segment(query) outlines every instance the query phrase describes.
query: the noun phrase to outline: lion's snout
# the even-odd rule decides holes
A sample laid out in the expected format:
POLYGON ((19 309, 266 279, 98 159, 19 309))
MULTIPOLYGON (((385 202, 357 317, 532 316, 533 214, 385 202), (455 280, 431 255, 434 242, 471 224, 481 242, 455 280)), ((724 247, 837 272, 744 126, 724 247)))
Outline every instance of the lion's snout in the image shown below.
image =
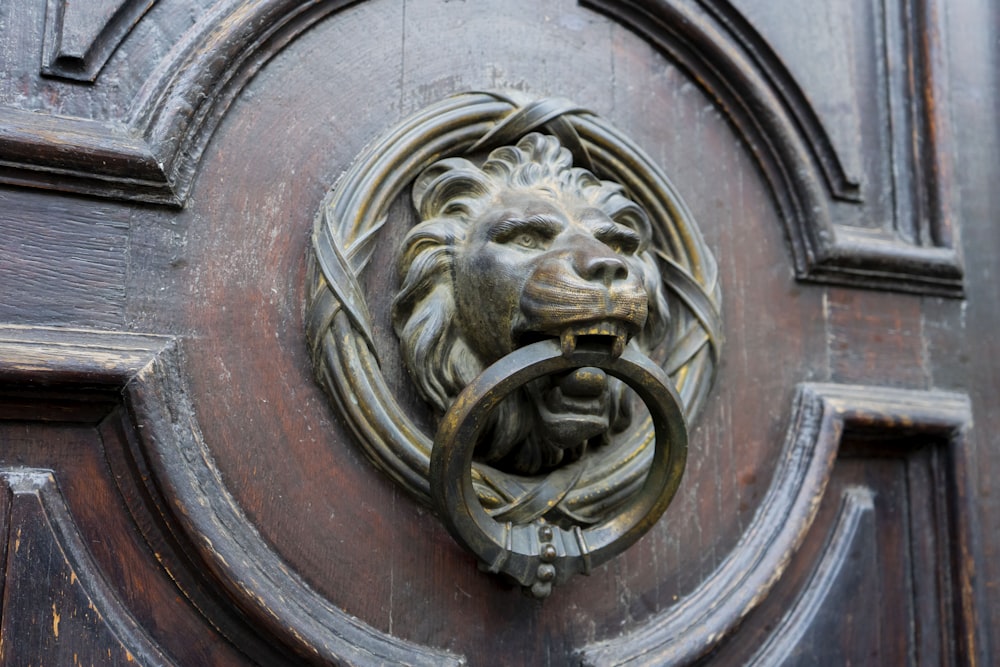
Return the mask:
MULTIPOLYGON (((523 319, 519 322, 520 334, 529 331, 559 337, 568 329, 578 329, 585 325, 609 322, 624 328, 625 338, 630 338, 644 328, 648 314, 648 298, 645 290, 639 281, 633 278, 615 281, 610 286, 600 282, 575 280, 572 275, 560 274, 535 275, 535 280, 529 281, 521 295, 520 308, 523 319)), ((607 265, 607 272, 616 270, 613 266, 607 265)))

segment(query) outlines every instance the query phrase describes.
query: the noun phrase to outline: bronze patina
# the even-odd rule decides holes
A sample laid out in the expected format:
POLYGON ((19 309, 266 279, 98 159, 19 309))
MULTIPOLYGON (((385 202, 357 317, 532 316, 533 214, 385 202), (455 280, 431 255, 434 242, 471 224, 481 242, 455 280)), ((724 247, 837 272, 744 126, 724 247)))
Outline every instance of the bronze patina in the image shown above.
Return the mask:
MULTIPOLYGON (((651 226, 642 208, 624 196, 622 187, 572 166, 572 156, 554 137, 531 133, 516 145, 495 149, 481 167, 461 157, 437 162, 420 175, 413 186, 413 199, 422 221, 407 235, 399 262, 403 285, 394 305, 393 319, 409 369, 423 397, 443 415, 460 391, 487 367, 525 343, 551 337, 559 339, 565 352, 571 352, 579 335, 605 338, 611 352, 618 357, 630 341, 646 355, 666 336, 669 313, 663 283, 654 257, 648 252, 651 226)), ((534 475, 580 458, 589 448, 604 446, 630 423, 629 403, 624 400, 623 387, 598 368, 583 368, 560 375, 549 375, 528 384, 498 406, 476 450, 476 459, 517 474, 534 475)))
POLYGON ((677 490, 686 460, 687 424, 709 390, 721 343, 716 266, 687 210, 657 166, 614 128, 590 113, 560 99, 531 100, 507 93, 469 93, 445 100, 401 122, 367 150, 331 192, 317 220, 310 263, 308 331, 319 380, 335 400, 373 462, 422 500, 432 505, 458 541, 478 555, 487 570, 507 574, 541 598, 574 573, 587 572, 629 546, 656 522, 677 490), (408 189, 418 216, 399 249, 400 289, 392 304, 392 320, 412 382, 440 419, 434 441, 411 422, 381 377, 368 307, 357 277, 369 261, 378 232, 389 223, 390 203, 408 189))

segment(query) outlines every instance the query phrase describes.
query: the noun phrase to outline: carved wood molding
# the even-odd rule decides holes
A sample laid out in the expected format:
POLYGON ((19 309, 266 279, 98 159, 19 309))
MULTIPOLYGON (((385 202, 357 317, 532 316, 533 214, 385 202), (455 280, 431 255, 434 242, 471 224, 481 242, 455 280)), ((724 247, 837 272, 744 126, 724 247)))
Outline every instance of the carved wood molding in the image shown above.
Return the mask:
POLYGON ((17 638, 17 642, 6 646, 3 656, 10 664, 25 664, 45 661, 47 648, 53 652, 49 657, 59 662, 59 649, 33 640, 51 607, 55 635, 59 636, 60 626, 65 641, 72 641, 74 635, 99 635, 107 644, 107 658, 122 662, 135 660, 144 665, 171 665, 170 661, 117 597, 91 556, 50 470, 19 467, 1 468, 0 527, 4 536, 16 534, 15 545, 0 556, 0 565, 5 576, 3 636, 17 638), (37 585, 40 564, 44 568, 45 586, 37 585), (61 614, 54 613, 58 602, 61 614))
POLYGON ((112 198, 176 205, 180 203, 170 183, 166 181, 162 167, 151 151, 148 143, 137 137, 123 123, 99 121, 43 114, 0 106, 0 182, 96 195, 112 198))
MULTIPOLYGON (((150 76, 121 120, 98 121, 65 117, 0 107, 0 182, 173 206, 184 205, 204 149, 225 112, 248 80, 275 54, 316 21, 353 3, 345 0, 318 3, 301 0, 264 0, 249 5, 241 0, 220 0, 187 31, 150 76)), ((149 6, 140 2, 129 2, 119 10, 130 19, 116 25, 114 35, 121 37, 149 6)))
MULTIPOLYGON (((858 187, 846 173, 815 111, 776 54, 726 0, 581 0, 582 4, 609 15, 675 59, 723 107, 759 163, 773 191, 788 232, 797 276, 805 280, 950 296, 962 296, 963 272, 944 187, 951 167, 940 146, 948 146, 948 123, 935 103, 946 86, 940 28, 940 0, 903 0, 914 21, 906 41, 913 100, 914 171, 919 193, 912 206, 916 220, 897 220, 891 228, 869 229, 833 223, 829 211, 835 201, 857 202, 858 187)), ((181 207, 190 191, 201 156, 218 123, 249 78, 279 50, 321 18, 351 4, 347 0, 319 3, 296 0, 268 0, 248 5, 237 0, 220 0, 183 36, 142 88, 123 120, 102 122, 61 118, 11 109, 0 110, 0 181, 181 207)), ((137 2, 123 4, 120 12, 137 20, 147 5, 137 2)))
POLYGON ((746 664, 763 667, 786 664, 798 642, 821 612, 822 606, 834 586, 855 583, 844 580, 850 577, 851 551, 859 542, 876 543, 873 490, 862 487, 851 487, 844 492, 835 527, 821 559, 802 594, 784 616, 764 643, 746 664))
MULTIPOLYGON (((437 666, 465 664, 460 656, 396 639, 375 629, 332 605, 295 574, 263 539, 228 492, 202 438, 182 378, 182 359, 177 338, 153 335, 0 325, 0 386, 19 387, 35 396, 48 393, 64 397, 80 391, 118 395, 128 411, 124 425, 138 444, 131 469, 150 473, 130 482, 152 497, 159 518, 192 560, 192 566, 208 573, 216 588, 258 631, 278 641, 310 664, 401 664, 437 666)), ((15 396, 19 418, 32 418, 31 407, 15 396)), ((211 616, 207 620, 224 632, 234 621, 211 616)), ((194 600, 203 613, 225 605, 205 606, 204 600, 194 600)), ((39 415, 40 419, 60 419, 49 411, 39 415)), ((79 419, 78 411, 61 418, 79 419)))
POLYGON ((972 510, 966 484, 965 440, 972 423, 970 403, 965 394, 834 384, 801 384, 798 389, 787 439, 770 487, 755 516, 732 552, 696 589, 677 604, 633 631, 614 639, 590 645, 581 651, 580 658, 585 665, 690 665, 735 631, 742 619, 764 599, 781 576, 811 526, 845 434, 860 435, 877 440, 916 436, 939 439, 946 445, 950 476, 947 496, 956 510, 954 539, 957 597, 956 634, 964 643, 958 654, 973 655, 976 650, 973 588, 975 543, 968 517, 972 510))
MULTIPOLYGON (((192 560, 258 630, 276 638, 304 659, 317 664, 397 662, 434 665, 463 663, 462 657, 402 641, 382 633, 333 606, 287 567, 251 524, 226 489, 201 436, 182 378, 183 360, 177 339, 159 336, 41 328, 0 326, 0 384, 25 386, 66 396, 75 389, 104 389, 123 394, 125 408, 120 427, 131 432, 133 464, 116 468, 143 471, 131 483, 153 497, 158 516, 192 560)), ((845 435, 873 441, 933 440, 945 447, 947 489, 943 490, 951 509, 954 615, 960 656, 978 653, 973 580, 977 549, 966 482, 965 441, 972 422, 969 402, 965 394, 832 384, 802 384, 798 389, 785 447, 769 489, 755 517, 732 552, 699 587, 673 607, 621 637, 584 647, 577 657, 585 664, 690 664, 736 630, 742 619, 768 595, 810 528, 845 435)), ((848 499, 835 531, 834 550, 846 548, 869 506, 860 497, 848 499)), ((819 599, 801 598, 786 623, 801 625, 819 599)), ((834 560, 824 557, 815 576, 835 576, 834 560)))
POLYGON ((957 297, 963 295, 963 273, 954 224, 949 213, 945 188, 951 167, 943 148, 949 145, 947 116, 936 106, 947 87, 940 25, 943 9, 939 0, 902 0, 912 21, 905 45, 912 101, 906 115, 913 120, 913 135, 896 139, 917 143, 912 167, 917 185, 912 219, 896 219, 888 228, 870 229, 834 223, 830 209, 836 202, 860 202, 857 185, 848 178, 824 128, 802 90, 767 43, 727 0, 580 0, 584 4, 615 19, 678 62, 707 93, 720 104, 755 157, 771 187, 789 235, 797 277, 802 280, 957 297))
POLYGON ((154 4, 155 0, 90 0, 84 4, 67 0, 47 0, 42 60, 42 74, 93 83, 111 55, 147 10, 154 4))

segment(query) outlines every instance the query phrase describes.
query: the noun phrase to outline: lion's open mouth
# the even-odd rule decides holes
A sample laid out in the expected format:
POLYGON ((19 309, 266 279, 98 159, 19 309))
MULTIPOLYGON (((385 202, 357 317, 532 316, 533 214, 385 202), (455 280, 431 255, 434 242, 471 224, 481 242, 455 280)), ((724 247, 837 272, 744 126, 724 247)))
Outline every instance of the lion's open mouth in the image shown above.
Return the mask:
POLYGON ((554 376, 547 376, 530 383, 526 389, 536 410, 538 435, 546 442, 561 449, 577 447, 608 430, 611 421, 609 387, 607 375, 601 369, 585 367, 554 376))
MULTIPOLYGON (((585 367, 542 378, 530 383, 527 388, 537 411, 537 425, 544 440, 560 448, 576 447, 607 431, 611 420, 611 400, 609 392, 609 379, 604 371, 598 368, 585 367)), ((569 357, 583 340, 604 346, 615 359, 622 354, 630 338, 630 332, 625 323, 617 320, 604 319, 595 321, 570 324, 557 333, 544 331, 527 331, 516 338, 517 347, 522 347, 541 340, 558 340, 563 354, 569 357)))
POLYGON ((567 357, 571 356, 576 349, 579 341, 584 340, 592 341, 600 345, 607 345, 612 358, 618 358, 623 352, 631 336, 628 327, 622 321, 605 319, 597 321, 577 323, 567 326, 557 333, 540 331, 526 331, 516 337, 516 347, 522 347, 541 340, 558 338, 563 355, 567 357))
POLYGON ((628 332, 624 324, 618 321, 610 320, 605 320, 593 323, 585 323, 564 329, 560 334, 560 345, 564 356, 568 357, 572 355, 575 350, 580 339, 587 339, 609 344, 612 358, 618 358, 623 353, 629 337, 628 332))

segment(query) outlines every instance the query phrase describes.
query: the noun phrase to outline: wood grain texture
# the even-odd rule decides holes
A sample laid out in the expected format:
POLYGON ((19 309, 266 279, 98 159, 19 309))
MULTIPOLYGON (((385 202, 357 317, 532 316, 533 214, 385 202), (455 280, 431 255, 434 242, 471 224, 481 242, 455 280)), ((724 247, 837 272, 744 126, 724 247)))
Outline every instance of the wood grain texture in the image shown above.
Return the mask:
POLYGON ((935 150, 935 141, 948 145, 947 117, 938 112, 934 101, 944 94, 946 73, 940 43, 942 6, 933 0, 906 6, 908 18, 899 31, 889 34, 891 52, 878 53, 875 58, 884 59, 900 51, 911 69, 903 80, 910 88, 896 98, 896 106, 910 104, 903 130, 901 118, 865 138, 877 144, 882 131, 899 131, 883 159, 891 171, 905 171, 907 180, 884 184, 904 206, 887 214, 875 208, 874 217, 886 216, 887 224, 871 226, 872 212, 861 213, 869 222, 860 226, 841 223, 844 208, 857 208, 861 190, 848 176, 816 113, 776 53, 729 3, 717 0, 672 3, 661 0, 640 0, 625 3, 584 0, 586 4, 616 19, 675 59, 721 106, 737 128, 768 179, 780 207, 791 243, 797 277, 803 280, 961 297, 963 269, 954 237, 954 224, 942 204, 949 179, 950 159, 945 150, 935 150))
POLYGON ((0 297, 0 322, 31 324, 61 324, 65 326, 86 326, 111 329, 121 327, 124 321, 128 242, 128 211, 111 203, 77 210, 71 197, 53 196, 44 203, 24 191, 0 188, 0 297))
POLYGON ((155 0, 100 0, 83 3, 70 2, 66 0, 48 0, 46 8, 46 19, 42 58, 42 73, 80 81, 93 82, 113 52, 146 11, 152 6, 155 0))
POLYGON ((11 385, 46 387, 57 385, 78 385, 92 388, 103 387, 118 390, 173 342, 169 337, 139 334, 125 334, 92 330, 8 325, 0 325, 0 379, 11 385))
POLYGON ((824 318, 827 328, 827 360, 832 381, 849 384, 872 383, 882 381, 882 377, 870 371, 881 363, 896 369, 890 382, 896 386, 910 388, 931 388, 931 379, 928 364, 920 301, 913 299, 899 300, 888 294, 866 294, 862 298, 857 291, 830 289, 824 295, 824 318))
MULTIPOLYGON (((155 561, 188 603, 198 611, 198 615, 188 620, 193 635, 199 632, 198 624, 208 623, 240 653, 235 664, 248 662, 265 665, 299 664, 299 659, 292 657, 279 639, 271 636, 252 626, 242 614, 225 598, 220 595, 220 588, 183 536, 174 535, 174 526, 162 518, 171 511, 164 506, 162 497, 149 493, 146 482, 151 476, 141 451, 141 442, 128 412, 120 401, 98 425, 97 429, 103 444, 108 467, 137 533, 155 557, 155 561)), ((176 621, 165 623, 171 636, 179 633, 172 628, 176 621)), ((220 662, 228 658, 216 655, 211 659, 220 662)))
POLYGON ((109 122, 86 119, 68 119, 16 109, 0 108, 0 180, 6 183, 92 194, 102 194, 108 197, 171 204, 179 203, 148 144, 135 136, 131 130, 119 122, 109 122))
MULTIPOLYGON (((949 438, 953 447, 968 426, 968 404, 957 395, 831 385, 803 386, 799 416, 790 434, 787 458, 793 472, 776 474, 778 487, 790 480, 799 500, 791 500, 788 492, 776 487, 758 515, 757 525, 748 528, 746 540, 735 550, 732 563, 757 563, 749 574, 724 565, 699 591, 678 606, 687 622, 697 622, 680 634, 657 628, 656 637, 679 637, 702 652, 726 634, 736 620, 723 611, 729 606, 744 607, 739 616, 760 602, 781 571, 811 520, 844 429, 866 436, 892 437, 897 432, 949 438), (790 500, 798 509, 779 509, 787 518, 768 516, 774 506, 790 500), (759 558, 750 556, 742 550, 757 550, 756 541, 768 544, 759 558), (713 610, 699 612, 699 598, 705 600, 713 610), (740 584, 722 583, 734 575, 740 584), (699 632, 706 633, 702 644, 696 638, 699 632), (752 586, 747 578, 761 580, 752 586)), ((191 410, 176 401, 185 394, 177 384, 175 351, 160 338, 15 329, 6 347, 30 357, 47 344, 78 351, 63 358, 88 362, 99 342, 114 343, 116 362, 97 361, 93 366, 108 370, 107 382, 119 378, 123 370, 142 366, 128 382, 129 404, 146 442, 145 453, 152 458, 153 471, 167 496, 188 506, 177 518, 190 540, 202 542, 202 558, 223 571, 215 573, 224 585, 238 584, 244 604, 255 599, 268 604, 291 599, 307 604, 312 597, 302 582, 269 559, 267 546, 252 547, 253 531, 240 517, 205 455, 190 455, 201 446, 188 440, 192 434, 197 438, 197 425, 182 416, 191 410), (270 574, 264 579, 245 569, 252 561, 259 561, 270 574), (135 351, 152 347, 158 351, 155 357, 142 359, 135 351), (247 559, 247 538, 255 555, 247 559), (212 519, 220 513, 228 518, 212 519)), ((686 661, 683 655, 656 653, 633 639, 606 656, 584 655, 584 661, 604 664, 611 654, 618 661, 639 647, 644 661, 686 661)), ((268 607, 268 614, 275 616, 281 627, 294 626, 298 636, 308 630, 308 623, 295 609, 268 607)), ((359 637, 346 636, 350 652, 338 654, 354 663, 369 659, 373 639, 363 634, 359 637), (363 647, 365 654, 352 653, 363 647)), ((966 553, 969 536, 960 529, 952 529, 953 549, 959 555, 966 553)), ((955 622, 963 625, 974 621, 963 615, 972 611, 968 604, 957 604, 955 622)), ((967 575, 959 563, 953 580, 960 590, 967 575)), ((415 646, 396 657, 410 661, 417 659, 415 646)), ((322 613, 322 601, 315 600, 310 614, 322 613)), ((953 479, 947 483, 955 490, 963 484, 953 479)), ((969 645, 961 655, 969 655, 978 649, 969 645)), ((31 364, 15 364, 15 370, 31 364)), ((315 651, 316 645, 301 648, 315 651)))
POLYGON ((948 4, 945 43, 949 50, 948 66, 951 85, 946 104, 953 117, 954 139, 952 146, 957 191, 952 191, 948 203, 956 220, 961 220, 963 250, 970 279, 966 302, 958 309, 930 299, 925 305, 925 321, 934 383, 938 386, 964 387, 970 395, 976 424, 975 443, 969 450, 974 480, 970 493, 983 524, 984 553, 975 588, 986 629, 982 640, 992 645, 994 660, 1000 645, 1000 552, 1000 461, 997 456, 1000 428, 1000 415, 997 398, 1000 393, 1000 303, 1000 289, 996 289, 1000 271, 1000 227, 997 223, 997 212, 1000 208, 1000 190, 994 186, 1000 176, 1000 144, 995 111, 1000 103, 1000 85, 995 74, 1000 66, 1000 53, 988 27, 998 25, 1000 8, 991 2, 966 5, 948 4))
MULTIPOLYGON (((729 557, 695 592, 637 631, 584 649, 580 658, 587 665, 643 665, 690 664, 705 654, 734 630, 746 615, 766 598, 809 530, 821 502, 841 443, 846 435, 888 440, 916 435, 945 439, 951 464, 936 488, 946 487, 953 514, 966 517, 969 500, 964 448, 966 432, 971 426, 968 398, 963 395, 832 384, 801 385, 784 452, 770 489, 755 519, 729 557)), ((976 559, 970 556, 978 547, 978 531, 964 519, 959 519, 955 526, 939 528, 942 542, 949 540, 952 554, 946 577, 952 582, 941 598, 941 604, 955 604, 958 611, 944 622, 955 624, 942 630, 943 635, 957 639, 956 655, 958 659, 984 663, 984 645, 974 638, 981 634, 971 583, 976 559)))
MULTIPOLYGON (((52 664, 72 664, 72 654, 92 658, 85 663, 102 664, 116 658, 139 662, 144 644, 155 643, 154 664, 191 664, 246 665, 252 660, 219 634, 184 596, 158 563, 125 508, 105 458, 106 446, 92 422, 81 421, 81 413, 64 415, 61 422, 50 408, 50 401, 58 401, 62 391, 51 387, 25 397, 18 413, 0 419, 0 436, 4 444, 0 464, 5 470, 40 470, 54 479, 61 513, 39 508, 39 499, 22 497, 28 527, 40 529, 35 535, 22 532, 33 545, 34 555, 7 576, 7 583, 17 591, 23 604, 7 607, 1 622, 9 627, 8 643, 17 664, 37 664, 38 657, 56 657, 52 664), (60 611, 59 637, 55 637, 52 606, 55 601, 67 614, 60 611), (52 578, 36 574, 47 558, 52 578)), ((108 407, 92 392, 76 393, 77 399, 105 412, 108 407)), ((8 405, 10 386, 5 381, 3 405, 8 405)))
MULTIPOLYGON (((106 444, 126 449, 109 457, 119 475, 145 472, 143 482, 119 483, 123 493, 140 504, 131 508, 132 517, 152 518, 165 524, 158 530, 142 529, 146 539, 171 539, 176 560, 165 564, 166 570, 182 570, 174 576, 202 613, 218 612, 219 617, 204 619, 247 649, 259 644, 251 657, 270 663, 362 664, 385 663, 441 665, 462 663, 458 657, 408 644, 385 635, 331 606, 276 557, 228 494, 201 439, 178 367, 180 357, 174 339, 158 336, 10 326, 0 328, 0 386, 16 397, 13 387, 29 381, 44 390, 31 392, 36 403, 26 415, 49 420, 57 419, 44 403, 45 393, 59 395, 74 389, 91 393, 99 386, 123 395, 129 418, 113 414, 103 430, 106 444), (262 629, 271 640, 288 647, 281 652, 250 636, 226 606, 219 603, 220 589, 225 591, 243 612, 242 618, 262 629), (214 577, 210 580, 182 569, 207 567, 214 577), (207 581, 215 588, 214 596, 204 587, 207 581)), ((146 656, 144 664, 166 664, 168 660, 141 637, 124 645, 128 655, 146 656)), ((26 647, 24 656, 45 655, 52 643, 44 636, 26 647)), ((10 630, 8 643, 27 634, 20 625, 10 630)), ((18 580, 26 585, 38 577, 18 571, 18 580)), ((31 623, 32 616, 5 615, 31 623)), ((47 481, 47 473, 24 479, 47 481)), ((55 657, 70 655, 62 644, 55 657)), ((33 590, 44 601, 45 588, 33 590)), ((105 647, 108 642, 97 639, 94 646, 105 647)), ((113 636, 121 638, 124 630, 116 629, 113 636)), ((108 402, 105 395, 97 406, 108 402)))
POLYGON ((144 665, 170 665, 170 661, 119 601, 91 558, 83 538, 71 518, 51 471, 27 468, 5 468, 0 473, 6 485, 8 507, 5 533, 8 537, 4 571, 6 582, 0 626, 0 659, 6 664, 43 664, 98 663, 110 665, 124 665, 137 662, 144 665))
POLYGON ((122 388, 169 340, 162 337, 83 330, 6 326, 0 327, 0 437, 4 444, 0 468, 9 471, 35 470, 45 484, 30 486, 32 497, 22 501, 34 526, 43 525, 42 532, 31 538, 40 550, 28 561, 31 568, 41 567, 44 552, 54 574, 64 560, 69 584, 52 574, 52 590, 46 591, 45 578, 23 571, 8 574, 7 581, 21 588, 18 608, 8 607, 1 621, 9 627, 8 644, 18 648, 9 653, 13 664, 33 664, 47 656, 56 664, 72 664, 74 653, 82 662, 102 664, 116 660, 155 664, 246 665, 250 658, 213 630, 200 611, 180 593, 171 568, 157 561, 140 527, 152 523, 141 503, 124 502, 119 489, 132 471, 110 468, 108 462, 121 447, 101 426, 120 410, 122 388), (59 610, 61 639, 56 636, 54 621, 47 625, 53 603, 66 599, 66 614, 59 610), (47 617, 30 611, 30 601, 47 609, 47 617), (31 509, 40 503, 44 517, 31 509))

